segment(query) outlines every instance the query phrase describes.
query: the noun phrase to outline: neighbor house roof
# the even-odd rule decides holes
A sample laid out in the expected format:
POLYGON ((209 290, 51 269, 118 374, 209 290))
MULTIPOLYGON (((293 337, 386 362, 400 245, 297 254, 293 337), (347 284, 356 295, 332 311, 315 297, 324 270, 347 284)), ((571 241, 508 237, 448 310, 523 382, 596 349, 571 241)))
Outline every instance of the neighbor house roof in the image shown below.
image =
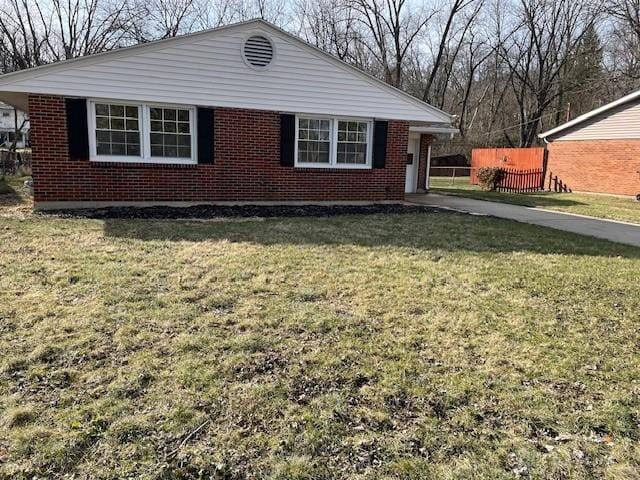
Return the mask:
POLYGON ((639 90, 588 112, 555 128, 539 134, 539 138, 545 139, 549 139, 569 130, 573 130, 590 120, 595 120, 604 114, 618 109, 618 108, 634 102, 640 99, 640 90, 639 90))
POLYGON ((359 116, 406 120, 415 125, 434 125, 451 126, 451 115, 389 85, 263 20, 252 20, 226 26, 33 68, 0 76, 0 99, 24 109, 28 94, 45 94, 152 102, 159 102, 304 113, 359 116), (269 67, 258 71, 249 67, 242 59, 243 44, 250 35, 263 34, 273 43, 274 57, 269 67))

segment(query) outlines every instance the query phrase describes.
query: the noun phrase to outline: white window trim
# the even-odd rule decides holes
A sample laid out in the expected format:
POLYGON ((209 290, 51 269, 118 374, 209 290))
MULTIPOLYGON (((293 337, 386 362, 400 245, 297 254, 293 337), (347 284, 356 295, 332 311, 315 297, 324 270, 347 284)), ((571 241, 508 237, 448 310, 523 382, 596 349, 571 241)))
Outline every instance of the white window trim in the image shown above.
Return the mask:
POLYGON ((313 115, 297 114, 295 117, 295 137, 294 166, 300 168, 333 169, 372 169, 373 120, 369 119, 352 117, 336 117, 320 115, 313 115), (329 163, 320 163, 298 162, 299 119, 303 119, 322 120, 330 120, 330 140, 329 163), (354 121, 367 123, 367 141, 366 164, 355 164, 337 163, 338 125, 338 121, 354 121))
POLYGON ((192 106, 171 104, 149 103, 103 99, 89 99, 87 109, 89 137, 90 161, 97 162, 130 163, 171 164, 197 164, 197 151, 196 108, 192 106), (96 103, 105 103, 114 105, 135 106, 139 108, 139 124, 141 155, 137 156, 98 155, 96 141, 96 116, 95 107, 96 103), (152 157, 150 141, 151 128, 150 111, 152 107, 181 109, 190 111, 191 158, 152 157))

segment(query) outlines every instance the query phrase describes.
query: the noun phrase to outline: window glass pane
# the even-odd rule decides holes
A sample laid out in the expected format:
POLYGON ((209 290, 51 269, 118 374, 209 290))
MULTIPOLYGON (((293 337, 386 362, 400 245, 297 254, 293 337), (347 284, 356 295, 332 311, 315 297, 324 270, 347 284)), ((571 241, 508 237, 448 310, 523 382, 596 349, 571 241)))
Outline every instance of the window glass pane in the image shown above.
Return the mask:
POLYGON ((140 146, 136 144, 128 144, 126 147, 127 153, 125 154, 130 155, 140 156, 140 146))
POLYGON ((111 153, 110 143, 98 143, 97 146, 97 154, 100 155, 110 155, 111 153))
POLYGON ((162 145, 152 145, 151 148, 151 155, 157 157, 162 157, 163 155, 163 149, 162 145))
POLYGON ((108 143, 111 141, 110 138, 110 132, 108 131, 97 131, 96 135, 96 139, 98 143, 108 143))
POLYGON ((191 111, 186 109, 173 109, 157 107, 150 108, 151 114, 151 133, 150 137, 151 145, 151 157, 178 158, 191 158, 191 129, 190 119, 191 111))
POLYGON ((162 145, 163 143, 163 135, 159 133, 153 133, 150 135, 150 139, 151 145, 162 145))
POLYGON ((96 107, 96 115, 100 115, 107 116, 109 115, 109 106, 105 104, 96 104, 95 109, 96 107))
POLYGON ((124 130, 125 128, 124 118, 116 117, 111 117, 110 126, 111 126, 111 130, 124 130))
POLYGON ((346 121, 338 121, 338 138, 336 162, 342 164, 350 164, 363 165, 367 163, 368 122, 346 121))
POLYGON ((173 158, 177 157, 177 147, 175 146, 165 146, 165 157, 169 157, 173 158))
POLYGON ((96 117, 96 128, 103 129, 109 129, 109 117, 96 117))
POLYGON ((111 146, 112 151, 112 155, 125 155, 126 153, 126 145, 122 143, 112 143, 111 146))
POLYGON ((331 121, 324 119, 310 119, 298 118, 298 163, 320 163, 327 164, 330 162, 331 128, 331 121))
POLYGON ((113 117, 124 117, 124 106, 120 105, 110 105, 110 115, 113 117))
POLYGON ((139 107, 134 105, 95 104, 95 109, 96 113, 95 122, 96 154, 102 155, 140 156, 140 135, 138 118, 139 116, 139 107))
POLYGON ((173 134, 165 134, 164 137, 164 145, 166 146, 168 145, 177 146, 177 135, 173 134))

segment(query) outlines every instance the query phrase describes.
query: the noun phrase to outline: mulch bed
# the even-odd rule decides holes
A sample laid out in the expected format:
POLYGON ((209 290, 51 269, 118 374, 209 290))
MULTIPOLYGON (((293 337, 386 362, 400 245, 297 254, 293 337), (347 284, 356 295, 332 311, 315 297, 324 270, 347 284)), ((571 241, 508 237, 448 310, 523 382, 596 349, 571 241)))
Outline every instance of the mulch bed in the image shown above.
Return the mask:
POLYGON ((113 219, 204 219, 224 217, 328 217, 341 215, 426 213, 440 210, 436 208, 427 206, 399 204, 376 204, 372 205, 303 205, 299 206, 287 205, 239 205, 235 206, 199 205, 188 207, 166 207, 162 206, 144 207, 115 207, 84 209, 50 210, 38 213, 43 216, 58 216, 72 218, 113 219))

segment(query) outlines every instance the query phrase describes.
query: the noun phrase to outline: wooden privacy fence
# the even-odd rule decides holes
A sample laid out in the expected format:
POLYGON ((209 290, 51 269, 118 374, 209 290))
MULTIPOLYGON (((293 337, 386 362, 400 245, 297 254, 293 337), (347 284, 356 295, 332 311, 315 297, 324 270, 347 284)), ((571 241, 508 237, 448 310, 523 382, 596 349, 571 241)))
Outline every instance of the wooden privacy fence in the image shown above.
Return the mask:
POLYGON ((540 191, 544 189, 544 181, 545 175, 544 168, 521 170, 507 169, 501 169, 501 173, 498 181, 496 184, 496 190, 503 192, 513 192, 520 193, 540 191))
POLYGON ((545 166, 545 149, 541 147, 536 147, 532 148, 488 148, 472 149, 470 184, 478 184, 476 173, 480 167, 497 167, 507 171, 522 171, 538 169, 544 170, 545 166))

